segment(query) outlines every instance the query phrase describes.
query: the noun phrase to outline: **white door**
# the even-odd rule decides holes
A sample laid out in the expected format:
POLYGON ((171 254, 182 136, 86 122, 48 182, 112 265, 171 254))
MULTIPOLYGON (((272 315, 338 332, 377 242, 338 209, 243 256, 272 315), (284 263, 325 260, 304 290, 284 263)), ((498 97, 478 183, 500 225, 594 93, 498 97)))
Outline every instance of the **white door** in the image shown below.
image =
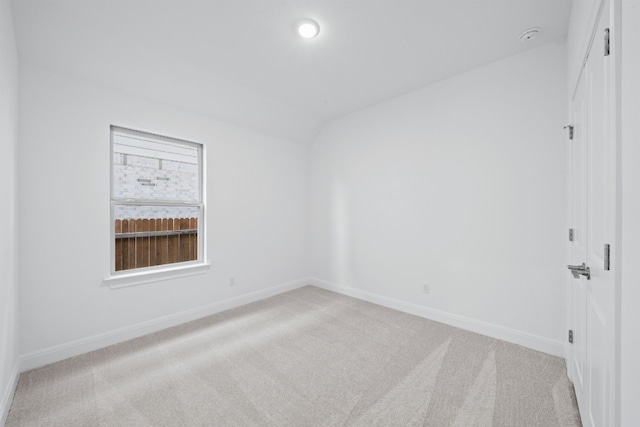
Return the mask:
POLYGON ((613 53, 607 56, 605 52, 605 40, 609 23, 609 3, 605 2, 595 30, 595 37, 572 100, 573 139, 570 143, 571 167, 570 180, 571 202, 571 225, 574 231, 574 238, 571 249, 571 265, 589 267, 590 278, 586 276, 586 271, 576 271, 578 278, 571 277, 571 328, 573 332, 569 370, 573 381, 584 426, 602 427, 611 425, 613 413, 613 388, 615 347, 614 306, 614 284, 612 272, 607 265, 605 244, 613 248, 615 195, 615 147, 612 129, 613 124, 612 69, 613 53))

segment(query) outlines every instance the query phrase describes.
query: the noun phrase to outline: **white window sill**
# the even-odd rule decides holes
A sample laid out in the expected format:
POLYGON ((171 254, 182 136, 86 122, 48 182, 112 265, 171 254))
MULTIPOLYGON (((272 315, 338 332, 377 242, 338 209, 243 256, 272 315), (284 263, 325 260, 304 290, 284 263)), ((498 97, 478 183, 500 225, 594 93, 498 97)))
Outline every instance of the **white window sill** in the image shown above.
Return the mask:
POLYGON ((112 289, 127 287, 168 280, 202 274, 204 274, 210 269, 211 263, 204 263, 202 264, 194 264, 181 266, 177 266, 163 269, 147 271, 118 274, 104 279, 104 284, 108 286, 112 289))

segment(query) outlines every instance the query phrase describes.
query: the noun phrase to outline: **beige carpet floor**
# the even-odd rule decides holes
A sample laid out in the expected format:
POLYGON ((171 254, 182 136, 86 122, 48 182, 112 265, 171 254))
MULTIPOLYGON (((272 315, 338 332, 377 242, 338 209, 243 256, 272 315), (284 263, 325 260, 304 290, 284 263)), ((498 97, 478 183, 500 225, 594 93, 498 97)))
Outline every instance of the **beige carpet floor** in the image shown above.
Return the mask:
POLYGON ((22 373, 6 426, 396 426, 580 426, 573 389, 560 358, 309 286, 189 323, 23 373, 22 373))

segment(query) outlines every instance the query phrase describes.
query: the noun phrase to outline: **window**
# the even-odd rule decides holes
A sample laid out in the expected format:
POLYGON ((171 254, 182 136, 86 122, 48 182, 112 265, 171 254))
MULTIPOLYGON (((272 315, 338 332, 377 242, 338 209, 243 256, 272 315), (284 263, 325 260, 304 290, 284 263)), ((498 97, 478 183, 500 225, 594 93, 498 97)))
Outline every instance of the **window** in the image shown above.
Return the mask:
POLYGON ((203 237, 202 144, 111 126, 112 165, 111 206, 112 240, 112 276, 135 272, 155 272, 175 267, 203 264, 203 237))

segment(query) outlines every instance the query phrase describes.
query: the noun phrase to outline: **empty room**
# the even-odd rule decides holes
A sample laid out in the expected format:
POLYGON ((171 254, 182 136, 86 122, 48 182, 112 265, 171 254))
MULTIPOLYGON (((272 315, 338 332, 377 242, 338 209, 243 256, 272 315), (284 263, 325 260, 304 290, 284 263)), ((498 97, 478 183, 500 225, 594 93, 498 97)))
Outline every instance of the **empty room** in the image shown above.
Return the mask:
POLYGON ((640 0, 0 0, 0 426, 545 426, 640 427, 640 288, 636 272, 640 249, 640 0))

